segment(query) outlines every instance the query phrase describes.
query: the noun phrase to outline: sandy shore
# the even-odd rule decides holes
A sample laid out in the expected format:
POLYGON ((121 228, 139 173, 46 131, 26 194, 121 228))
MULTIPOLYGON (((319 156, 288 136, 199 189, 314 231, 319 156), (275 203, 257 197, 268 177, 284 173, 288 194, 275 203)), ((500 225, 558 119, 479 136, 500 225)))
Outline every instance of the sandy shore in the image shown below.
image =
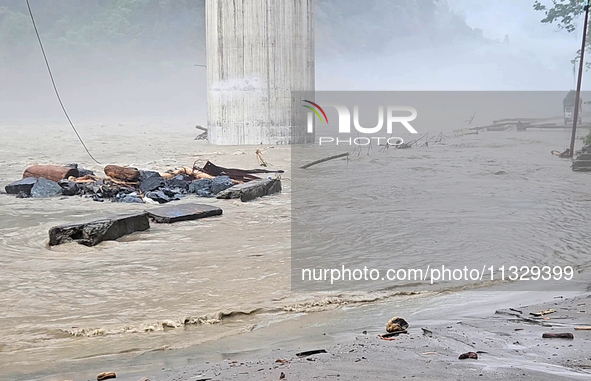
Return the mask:
MULTIPOLYGON (((347 339, 330 346, 289 347, 269 350, 252 356, 244 353, 228 357, 225 361, 195 364, 177 367, 167 367, 154 371, 117 372, 117 380, 136 381, 145 377, 153 381, 210 380, 280 380, 283 374, 286 380, 354 380, 358 379, 387 380, 397 379, 454 380, 532 379, 536 380, 591 379, 591 363, 589 348, 591 341, 591 331, 575 330, 574 327, 591 325, 588 308, 591 303, 591 294, 571 298, 558 297, 545 303, 486 312, 480 317, 471 317, 451 324, 447 323, 425 326, 415 325, 411 319, 408 334, 402 334, 392 341, 381 340, 376 335, 383 327, 355 333, 354 339, 347 339), (574 334, 574 339, 542 339, 542 333, 555 333, 568 332, 574 334), (301 358, 295 355, 301 350, 326 349, 326 353, 301 358), (460 354, 473 351, 478 353, 478 359, 457 359, 460 354), (540 317, 535 317, 529 313, 555 308, 556 312, 540 317)), ((91 373, 79 379, 87 379, 91 373)), ((118 369, 103 369, 108 372, 118 369)))

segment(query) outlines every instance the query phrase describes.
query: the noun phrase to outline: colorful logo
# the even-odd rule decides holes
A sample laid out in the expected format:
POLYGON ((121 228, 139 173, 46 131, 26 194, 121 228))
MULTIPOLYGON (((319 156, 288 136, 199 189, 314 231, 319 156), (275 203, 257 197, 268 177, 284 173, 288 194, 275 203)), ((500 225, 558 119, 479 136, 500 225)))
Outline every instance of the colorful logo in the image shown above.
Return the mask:
MULTIPOLYGON (((328 124, 327 116, 326 115, 323 109, 317 104, 313 102, 306 100, 302 100, 314 106, 323 114, 327 124, 328 124)), ((313 111, 318 117, 322 124, 324 122, 317 110, 309 106, 304 104, 302 106, 307 108, 313 111)))

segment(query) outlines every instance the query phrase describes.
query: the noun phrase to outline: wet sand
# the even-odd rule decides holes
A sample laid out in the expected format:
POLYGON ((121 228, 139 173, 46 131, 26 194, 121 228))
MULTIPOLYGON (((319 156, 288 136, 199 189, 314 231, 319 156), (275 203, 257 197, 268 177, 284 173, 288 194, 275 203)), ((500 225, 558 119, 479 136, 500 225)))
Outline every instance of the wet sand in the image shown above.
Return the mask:
POLYGON ((118 373, 117 380, 136 381, 143 377, 161 381, 202 380, 279 380, 283 372, 286 380, 349 380, 362 379, 381 380, 404 379, 437 380, 486 380, 501 379, 546 380, 591 379, 591 362, 588 349, 591 344, 591 331, 574 330, 574 327, 590 325, 591 294, 572 298, 555 298, 545 303, 528 306, 515 305, 514 310, 502 309, 451 323, 442 323, 438 325, 418 326, 411 321, 408 334, 401 334, 393 341, 385 341, 378 338, 374 331, 356 332, 355 337, 330 346, 291 347, 272 350, 256 356, 242 355, 233 356, 222 362, 193 364, 187 366, 166 368, 152 372, 118 373), (575 339, 544 339, 542 333, 572 332, 575 339), (329 353, 297 358, 296 352, 323 348, 329 353), (555 308, 556 312, 542 317, 535 317, 529 313, 555 308), (478 353, 478 359, 458 359, 459 354, 472 351, 478 353))

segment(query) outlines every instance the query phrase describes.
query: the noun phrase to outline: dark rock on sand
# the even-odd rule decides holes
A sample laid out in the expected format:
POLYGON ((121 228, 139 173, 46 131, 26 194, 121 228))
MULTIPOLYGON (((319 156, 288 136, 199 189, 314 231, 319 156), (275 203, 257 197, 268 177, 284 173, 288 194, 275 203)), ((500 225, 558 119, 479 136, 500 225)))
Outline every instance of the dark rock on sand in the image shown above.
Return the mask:
POLYGON ((156 208, 146 211, 151 219, 159 223, 170 223, 197 219, 220 215, 222 214, 222 209, 214 206, 199 204, 184 204, 182 205, 168 206, 156 208))
POLYGON ((464 353, 459 356, 459 359, 478 359, 478 357, 477 353, 473 352, 466 352, 468 353, 464 353))
POLYGON ((31 190, 33 186, 37 181, 37 179, 32 177, 27 177, 10 184, 5 187, 6 194, 18 194, 22 192, 28 195, 30 195, 31 190))
POLYGON ((393 317, 393 318, 389 320, 386 326, 386 331, 390 333, 395 332, 403 331, 407 329, 409 326, 405 319, 398 317, 393 317))
POLYGON ((88 246, 93 246, 103 241, 116 239, 133 232, 147 230, 149 227, 149 221, 146 213, 137 213, 139 214, 124 215, 108 217, 104 219, 83 223, 63 225, 52 227, 49 232, 49 246, 57 245, 69 242, 76 242, 88 246))
POLYGON ((143 199, 141 197, 134 193, 132 193, 130 194, 124 195, 120 200, 120 202, 125 203, 144 203, 143 199))
POLYGON ((159 203, 166 203, 172 200, 163 192, 161 191, 156 191, 154 192, 150 192, 146 193, 146 197, 147 197, 159 203))
POLYGON ((227 176, 218 176, 213 179, 211 190, 212 194, 216 194, 229 188, 233 186, 232 180, 227 176))
POLYGON ((259 180, 255 180, 245 183, 235 185, 218 194, 216 198, 223 199, 231 199, 240 198, 243 202, 252 200, 256 198, 281 192, 281 181, 278 179, 261 179, 259 180))
POLYGON ((40 177, 37 181, 33 186, 30 193, 32 197, 41 198, 57 196, 62 194, 62 187, 56 182, 40 177))
POLYGON ((31 195, 22 191, 20 191, 16 196, 16 198, 30 198, 31 196, 31 195))
POLYGON ((153 176, 152 176, 141 182, 139 187, 142 192, 150 192, 162 187, 165 185, 165 180, 158 174, 153 176))

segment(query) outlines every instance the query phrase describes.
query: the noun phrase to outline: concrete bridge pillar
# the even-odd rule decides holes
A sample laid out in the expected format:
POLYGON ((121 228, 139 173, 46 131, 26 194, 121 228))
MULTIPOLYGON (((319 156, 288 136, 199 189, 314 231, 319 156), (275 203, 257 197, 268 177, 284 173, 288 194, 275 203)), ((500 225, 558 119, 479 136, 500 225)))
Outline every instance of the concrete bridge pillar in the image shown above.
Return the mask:
POLYGON ((314 23, 314 0, 206 0, 206 21, 208 101, 208 138, 211 143, 221 145, 276 144, 305 143, 311 136, 304 134, 292 133, 294 118, 291 111, 293 107, 302 108, 300 101, 292 98, 292 91, 314 91, 315 76, 314 23))

